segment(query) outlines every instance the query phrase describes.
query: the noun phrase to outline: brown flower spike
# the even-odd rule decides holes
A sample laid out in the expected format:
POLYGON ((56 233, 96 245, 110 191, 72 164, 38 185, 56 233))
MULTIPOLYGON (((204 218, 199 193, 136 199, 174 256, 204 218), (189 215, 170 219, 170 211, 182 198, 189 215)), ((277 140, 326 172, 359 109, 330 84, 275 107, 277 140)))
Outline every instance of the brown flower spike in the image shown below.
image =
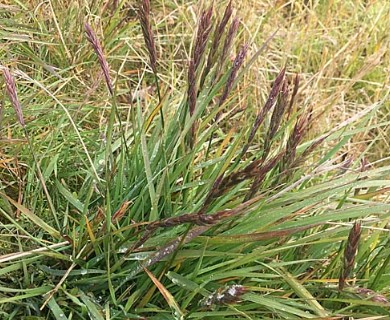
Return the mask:
POLYGON ((147 49, 149 53, 150 62, 150 66, 154 74, 157 74, 157 56, 155 43, 154 39, 154 35, 151 27, 150 16, 150 0, 142 0, 139 9, 138 15, 140 22, 144 39, 147 49))
POLYGON ((89 24, 85 22, 85 32, 86 30, 87 39, 91 44, 98 58, 108 89, 111 95, 113 95, 113 87, 109 74, 109 66, 105 57, 104 56, 102 47, 99 40, 89 24))
POLYGON ((19 123, 23 126, 21 127, 25 128, 25 124, 22 111, 22 108, 17 95, 16 86, 14 79, 10 72, 8 68, 4 67, 3 71, 3 75, 4 75, 7 93, 10 99, 12 105, 15 110, 19 123))
POLYGON ((340 275, 339 282, 339 290, 343 290, 345 285, 345 281, 348 277, 353 267, 358 246, 361 234, 361 222, 355 222, 349 234, 346 247, 344 253, 343 269, 340 275))

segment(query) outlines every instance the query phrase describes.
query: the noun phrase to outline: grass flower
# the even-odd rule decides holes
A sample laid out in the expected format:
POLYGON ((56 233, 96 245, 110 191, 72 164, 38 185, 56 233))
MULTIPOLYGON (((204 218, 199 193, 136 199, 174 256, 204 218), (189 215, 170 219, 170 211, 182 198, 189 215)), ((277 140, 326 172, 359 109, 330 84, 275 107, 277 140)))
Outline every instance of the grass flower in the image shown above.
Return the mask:
POLYGON ((343 290, 346 280, 349 276, 354 266, 355 258, 357 251, 361 234, 361 222, 356 222, 353 226, 349 233, 346 246, 344 251, 343 268, 339 278, 339 290, 343 290))
POLYGON ((91 44, 98 58, 99 63, 105 79, 107 87, 111 95, 113 95, 113 87, 109 73, 110 73, 109 66, 107 61, 104 55, 102 46, 101 46, 100 42, 95 33, 91 27, 88 23, 85 23, 84 28, 85 26, 85 30, 87 37, 87 39, 91 44))
POLYGON ((24 119, 21 105, 18 98, 15 81, 10 71, 7 67, 3 67, 3 73, 5 81, 7 94, 16 113, 18 121, 21 125, 24 129, 25 127, 25 123, 24 119))

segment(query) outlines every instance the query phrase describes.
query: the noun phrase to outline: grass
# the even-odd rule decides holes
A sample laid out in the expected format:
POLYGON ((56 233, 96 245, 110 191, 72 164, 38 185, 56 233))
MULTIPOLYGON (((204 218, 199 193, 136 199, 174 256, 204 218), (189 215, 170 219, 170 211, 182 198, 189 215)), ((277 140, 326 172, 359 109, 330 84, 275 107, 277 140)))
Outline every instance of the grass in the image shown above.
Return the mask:
POLYGON ((0 14, 4 23, 0 55, 4 97, 1 101, 0 202, 0 318, 9 319, 298 319, 389 318, 389 272, 388 225, 390 217, 388 149, 389 97, 387 17, 390 7, 385 1, 306 2, 282 0, 271 6, 267 1, 217 2, 212 9, 207 3, 162 1, 137 3, 92 1, 83 5, 71 0, 66 7, 58 1, 41 2, 31 1, 0 4, 0 14))

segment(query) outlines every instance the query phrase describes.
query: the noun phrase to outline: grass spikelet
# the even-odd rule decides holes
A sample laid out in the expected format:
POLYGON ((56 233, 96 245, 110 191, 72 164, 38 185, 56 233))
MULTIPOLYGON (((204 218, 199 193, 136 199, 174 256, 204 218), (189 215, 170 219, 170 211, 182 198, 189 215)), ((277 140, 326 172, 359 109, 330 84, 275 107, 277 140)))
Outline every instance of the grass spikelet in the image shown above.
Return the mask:
POLYGON ((270 124, 265 138, 263 155, 263 159, 267 158, 271 146, 272 140, 278 129, 282 121, 283 115, 286 109, 288 96, 288 84, 286 79, 284 79, 274 110, 272 114, 270 124))
POLYGON ((199 21, 196 35, 195 44, 193 51, 192 56, 194 60, 194 66, 195 72, 199 68, 201 60, 205 51, 206 46, 209 36, 211 29, 211 18, 213 10, 212 5, 206 10, 202 11, 199 21))
POLYGON ((283 68, 278 75, 275 80, 267 100, 263 108, 259 112, 256 118, 253 126, 250 133, 246 144, 243 149, 241 154, 244 155, 248 149, 253 140, 258 129, 264 120, 266 115, 275 103, 278 95, 283 84, 284 83, 286 68, 283 68))
POLYGON ((218 39, 222 34, 232 14, 232 1, 230 0, 228 4, 225 9, 223 17, 221 21, 218 25, 217 32, 215 36, 215 38, 217 38, 215 42, 217 47, 218 43, 218 39))
POLYGON ((17 117, 18 120, 22 127, 25 128, 25 123, 20 102, 19 101, 16 89, 16 85, 14 79, 9 70, 6 66, 3 69, 3 74, 5 79, 6 89, 8 95, 12 105, 16 113, 17 117))
POLYGON ((151 27, 150 18, 150 0, 141 0, 141 3, 139 7, 139 13, 138 15, 144 39, 149 55, 150 62, 150 66, 154 74, 157 74, 157 56, 153 32, 151 27))
POLYGON ((290 168, 295 167, 304 160, 304 158, 312 152, 323 140, 316 142, 311 146, 304 152, 304 156, 299 157, 299 159, 296 159, 296 151, 297 147, 309 129, 312 117, 312 109, 310 109, 301 114, 297 120, 293 130, 287 142, 286 151, 282 164, 284 168, 290 168))
POLYGON ((346 247, 344 251, 343 269, 340 275, 339 280, 339 290, 343 290, 346 281, 353 267, 361 234, 361 222, 355 222, 349 234, 346 247))
POLYGON ((215 61, 214 60, 216 54, 218 50, 218 48, 221 42, 221 39, 227 24, 231 17, 233 11, 232 8, 232 1, 229 1, 229 2, 225 9, 224 14, 221 20, 216 27, 212 43, 208 57, 206 66, 205 70, 203 74, 202 83, 209 72, 212 66, 215 61))
POLYGON ((220 59, 220 66, 225 63, 226 60, 230 50, 239 26, 239 18, 235 17, 232 22, 230 26, 226 37, 224 43, 221 56, 220 59))
POLYGON ((188 100, 189 110, 190 116, 193 116, 196 106, 197 91, 196 84, 195 66, 193 60, 190 60, 189 64, 188 73, 188 100))
POLYGON ((290 101, 288 108, 287 115, 288 113, 288 117, 290 116, 295 99, 298 92, 299 86, 299 76, 297 73, 294 79, 294 85, 293 90, 290 101))
POLYGON ((101 46, 100 42, 95 33, 91 27, 88 23, 85 23, 85 29, 87 37, 87 39, 91 44, 98 58, 107 86, 108 90, 113 97, 113 87, 109 73, 109 66, 107 61, 104 55, 102 46, 101 46))
MULTIPOLYGON (((140 23, 145 43, 149 54, 150 66, 153 72, 158 98, 161 104, 161 92, 160 85, 158 77, 157 64, 157 54, 153 31, 151 26, 150 17, 150 0, 140 0, 141 2, 139 6, 138 16, 140 23)), ((160 109, 161 124, 163 128, 165 125, 164 117, 162 109, 160 109)))
POLYGON ((216 193, 218 193, 218 189, 219 190, 224 177, 224 174, 219 175, 217 178, 214 182, 212 187, 208 193, 203 205, 202 210, 201 208, 201 213, 204 213, 205 211, 213 200, 216 193))
POLYGON ((278 162, 282 157, 285 151, 282 151, 271 159, 266 162, 262 159, 258 159, 254 161, 248 165, 243 169, 232 173, 228 175, 224 178, 221 176, 216 180, 207 197, 204 205, 203 210, 206 210, 206 207, 215 199, 222 195, 234 186, 241 182, 255 178, 256 179, 253 184, 250 191, 246 197, 244 201, 246 201, 252 198, 258 186, 267 173, 275 167, 278 162))
POLYGON ((277 164, 282 157, 284 152, 282 152, 277 155, 252 172, 251 173, 255 178, 249 191, 245 197, 244 202, 249 200, 252 199, 258 190, 264 178, 277 164))
MULTIPOLYGON (((190 116, 192 117, 195 112, 197 96, 197 90, 195 68, 194 61, 191 59, 189 63, 188 74, 188 103, 190 116)), ((193 123, 191 129, 190 144, 192 147, 195 141, 196 137, 196 135, 197 121, 195 120, 193 123)))
MULTIPOLYGON (((220 108, 226 100, 232 88, 237 75, 237 73, 244 61, 248 50, 248 44, 244 44, 246 45, 243 45, 235 58, 235 59, 225 86, 222 94, 220 98, 218 104, 220 108)), ((221 112, 221 111, 216 115, 216 120, 218 120, 220 116, 221 112)))

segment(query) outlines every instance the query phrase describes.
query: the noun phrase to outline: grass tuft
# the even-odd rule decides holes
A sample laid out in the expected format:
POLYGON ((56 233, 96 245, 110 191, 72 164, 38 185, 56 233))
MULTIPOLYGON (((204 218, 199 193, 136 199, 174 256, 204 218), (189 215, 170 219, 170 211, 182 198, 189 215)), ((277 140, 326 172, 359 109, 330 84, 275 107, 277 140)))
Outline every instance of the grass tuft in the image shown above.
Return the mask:
POLYGON ((271 8, 266 1, 206 3, 139 0, 134 6, 126 1, 86 1, 82 7, 76 1, 37 3, 31 0, 0 7, 2 43, 1 64, 12 65, 12 72, 4 66, 1 82, 6 98, 1 102, 0 155, 0 319, 301 319, 389 318, 390 264, 388 225, 390 220, 389 185, 390 169, 384 152, 387 141, 389 84, 386 71, 388 38, 385 20, 390 9, 385 1, 331 2, 276 2, 271 8), (99 37, 91 26, 100 25, 99 37), (105 80, 107 89, 99 85, 105 80))

